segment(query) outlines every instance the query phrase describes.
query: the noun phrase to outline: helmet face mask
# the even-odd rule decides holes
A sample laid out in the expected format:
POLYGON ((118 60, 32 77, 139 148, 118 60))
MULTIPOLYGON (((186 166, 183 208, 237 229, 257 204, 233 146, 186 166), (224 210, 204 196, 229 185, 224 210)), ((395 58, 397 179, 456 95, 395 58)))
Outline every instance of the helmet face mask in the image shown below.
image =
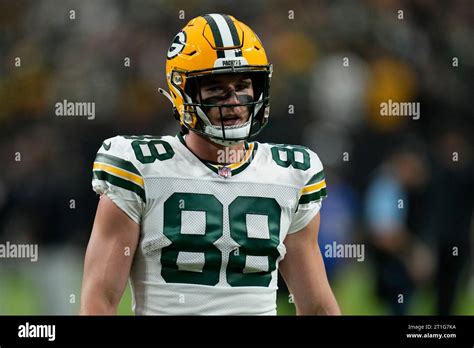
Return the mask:
POLYGON ((168 52, 167 71, 167 78, 170 89, 172 101, 181 124, 189 130, 208 138, 213 142, 226 146, 238 144, 258 134, 268 122, 270 98, 269 94, 272 66, 268 63, 265 53, 257 36, 249 27, 230 16, 213 14, 195 18, 175 37, 168 52), (231 89, 223 91, 219 94, 202 97, 202 87, 211 78, 250 79, 253 91, 253 95, 231 89), (240 46, 222 47, 214 47, 220 43, 218 30, 215 23, 220 21, 220 31, 225 33, 225 29, 233 28, 232 33, 232 42, 227 36, 227 43, 240 43, 240 46), (245 112, 248 116, 238 124, 226 125, 227 121, 225 115, 231 112, 243 111, 247 108, 245 112), (233 102, 224 102, 233 96, 233 102), (212 42, 212 35, 217 36, 216 40, 212 42))
POLYGON ((197 123, 193 130, 201 134, 209 137, 213 141, 222 145, 233 145, 244 141, 257 134, 261 130, 268 120, 263 117, 265 108, 268 108, 269 101, 268 92, 265 88, 265 72, 259 71, 258 72, 226 74, 221 73, 222 77, 239 80, 250 79, 251 85, 252 95, 242 92, 234 90, 229 90, 217 95, 203 96, 202 89, 208 79, 216 77, 217 74, 208 74, 192 77, 188 79, 188 85, 186 89, 186 95, 192 99, 191 103, 184 103, 185 109, 194 113, 197 117, 197 123), (233 125, 225 125, 224 122, 229 113, 241 119, 241 122, 233 125), (234 97, 234 103, 225 103, 230 97, 234 97))

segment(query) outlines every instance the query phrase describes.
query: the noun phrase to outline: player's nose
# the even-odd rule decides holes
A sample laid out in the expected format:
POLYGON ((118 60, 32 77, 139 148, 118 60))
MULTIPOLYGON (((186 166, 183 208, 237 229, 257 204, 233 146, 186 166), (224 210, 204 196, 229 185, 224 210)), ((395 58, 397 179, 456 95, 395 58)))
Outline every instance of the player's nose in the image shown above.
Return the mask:
POLYGON ((228 94, 227 98, 224 100, 224 104, 238 104, 240 103, 236 92, 235 89, 231 89, 229 93, 228 94))

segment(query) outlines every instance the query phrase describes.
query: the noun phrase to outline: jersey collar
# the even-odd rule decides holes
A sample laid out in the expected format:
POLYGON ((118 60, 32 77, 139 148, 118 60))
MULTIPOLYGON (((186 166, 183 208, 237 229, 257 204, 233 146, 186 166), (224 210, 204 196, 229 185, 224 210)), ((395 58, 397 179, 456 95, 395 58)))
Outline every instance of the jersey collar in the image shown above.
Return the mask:
POLYGON ((250 142, 252 143, 244 142, 245 152, 244 156, 241 161, 225 165, 212 163, 201 159, 194 154, 190 151, 185 142, 183 134, 180 131, 176 136, 179 140, 186 148, 190 152, 197 158, 207 167, 212 171, 220 176, 225 178, 233 176, 239 174, 249 166, 256 154, 258 146, 258 142, 250 142))

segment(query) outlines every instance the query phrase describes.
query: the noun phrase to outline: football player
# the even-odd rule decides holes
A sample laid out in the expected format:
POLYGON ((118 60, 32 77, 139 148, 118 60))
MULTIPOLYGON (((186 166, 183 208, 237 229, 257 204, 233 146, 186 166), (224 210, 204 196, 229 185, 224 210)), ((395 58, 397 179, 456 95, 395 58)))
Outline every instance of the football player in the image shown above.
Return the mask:
POLYGON ((275 315, 278 270, 282 274, 295 302, 297 314, 339 314, 340 310, 329 285, 317 241, 320 219, 321 200, 326 196, 326 187, 322 164, 315 153, 303 146, 249 142, 268 122, 272 70, 259 37, 247 26, 230 15, 209 14, 192 19, 175 37, 167 53, 166 75, 170 93, 160 90, 172 102, 174 113, 180 125, 180 132, 175 136, 118 136, 105 140, 98 152, 93 167, 93 190, 101 195, 86 255, 81 301, 81 314, 115 314, 129 277, 133 295, 133 310, 138 315, 160 314, 171 315, 275 315))

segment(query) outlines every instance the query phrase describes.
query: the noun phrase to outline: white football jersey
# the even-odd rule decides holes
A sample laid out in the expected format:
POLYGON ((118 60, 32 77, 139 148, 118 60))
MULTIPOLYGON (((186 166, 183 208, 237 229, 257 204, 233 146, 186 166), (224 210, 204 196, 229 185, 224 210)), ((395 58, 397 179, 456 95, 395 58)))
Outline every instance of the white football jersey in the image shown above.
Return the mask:
POLYGON ((326 187, 322 165, 317 155, 306 147, 253 142, 244 144, 246 151, 242 161, 226 166, 220 166, 202 161, 187 148, 182 135, 174 136, 118 136, 105 140, 98 152, 94 163, 92 185, 95 192, 106 195, 121 209, 140 226, 140 237, 129 278, 133 294, 133 310, 138 315, 198 315, 275 315, 278 265, 285 255, 284 240, 287 234, 303 229, 317 213, 326 194, 326 187))

